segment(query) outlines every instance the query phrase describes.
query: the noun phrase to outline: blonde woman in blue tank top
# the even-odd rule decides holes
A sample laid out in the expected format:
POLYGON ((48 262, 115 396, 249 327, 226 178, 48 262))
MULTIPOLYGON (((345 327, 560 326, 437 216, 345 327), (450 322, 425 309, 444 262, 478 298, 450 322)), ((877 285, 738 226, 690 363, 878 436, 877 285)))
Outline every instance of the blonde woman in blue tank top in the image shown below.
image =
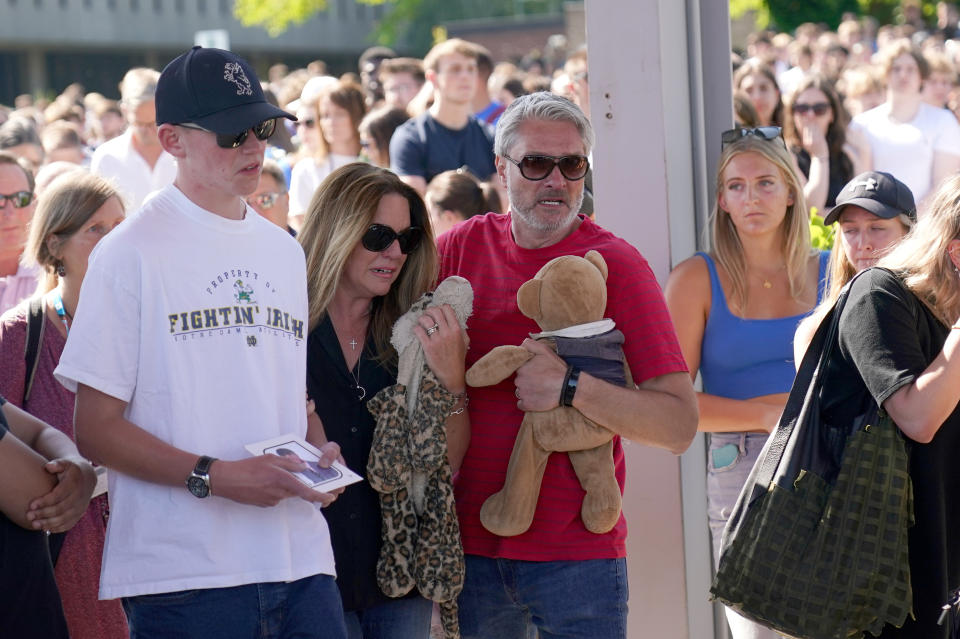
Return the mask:
MULTIPOLYGON (((768 435, 779 419, 794 377, 792 341, 797 324, 815 307, 821 294, 827 256, 811 249, 807 210, 799 180, 777 126, 754 129, 738 129, 724 133, 724 147, 719 164, 712 227, 713 252, 697 254, 678 265, 667 281, 665 296, 691 376, 701 375, 703 391, 698 394, 700 415, 699 430, 710 433, 708 461, 708 511, 715 561, 722 531, 742 487, 768 435)), ((779 635, 728 610, 727 617, 733 639, 762 639, 779 635)))

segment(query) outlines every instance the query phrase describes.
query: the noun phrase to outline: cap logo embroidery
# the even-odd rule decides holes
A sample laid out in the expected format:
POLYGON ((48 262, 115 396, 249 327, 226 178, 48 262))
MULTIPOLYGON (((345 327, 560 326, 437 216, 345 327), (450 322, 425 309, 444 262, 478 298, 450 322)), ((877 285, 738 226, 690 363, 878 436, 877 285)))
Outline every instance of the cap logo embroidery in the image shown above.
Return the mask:
POLYGON ((225 64, 224 75, 224 79, 231 82, 237 86, 237 95, 252 95, 253 93, 250 81, 245 74, 240 64, 235 62, 225 64))
POLYGON ((871 178, 867 178, 866 180, 855 182, 850 185, 851 187, 855 188, 859 186, 863 186, 867 190, 876 190, 878 184, 877 180, 871 178))

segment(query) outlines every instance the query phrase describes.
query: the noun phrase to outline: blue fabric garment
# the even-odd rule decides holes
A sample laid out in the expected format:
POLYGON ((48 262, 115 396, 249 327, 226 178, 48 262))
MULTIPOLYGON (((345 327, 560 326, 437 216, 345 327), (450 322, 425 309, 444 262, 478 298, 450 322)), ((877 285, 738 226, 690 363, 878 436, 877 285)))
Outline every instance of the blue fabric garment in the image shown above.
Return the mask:
MULTIPOLYGON (((798 324, 807 314, 775 319, 744 319, 731 314, 712 258, 704 252, 697 252, 707 263, 710 276, 712 302, 702 341, 700 367, 704 392, 733 399, 743 399, 790 391, 795 375, 793 348, 794 334, 798 324)), ((820 257, 817 303, 822 299, 825 285, 828 252, 821 252, 820 257)))

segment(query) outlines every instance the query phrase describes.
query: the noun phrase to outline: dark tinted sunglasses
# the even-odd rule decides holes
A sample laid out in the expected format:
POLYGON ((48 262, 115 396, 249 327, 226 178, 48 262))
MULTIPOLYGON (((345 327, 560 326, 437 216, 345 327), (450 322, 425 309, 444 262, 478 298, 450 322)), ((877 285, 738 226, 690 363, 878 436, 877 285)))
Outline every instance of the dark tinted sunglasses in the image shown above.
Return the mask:
POLYGON ((822 116, 830 110, 830 104, 825 102, 814 103, 815 104, 798 103, 793 106, 793 112, 796 114, 803 115, 811 111, 817 116, 822 116))
POLYGON ((584 178, 589 168, 589 161, 587 157, 582 155, 555 156, 537 155, 526 155, 518 161, 504 154, 503 157, 518 167, 522 176, 528 180, 535 181, 543 180, 550 175, 555 167, 559 167, 560 172, 566 180, 576 181, 584 178))
POLYGON ((412 226, 399 233, 389 226, 381 224, 372 224, 363 235, 361 242, 365 249, 372 252, 382 252, 391 246, 396 239, 399 243, 400 250, 404 254, 409 254, 417 248, 423 236, 423 230, 418 227, 412 226))
POLYGON ((29 191, 20 191, 10 194, 0 194, 0 206, 5 206, 6 202, 10 202, 14 208, 22 208, 28 206, 33 199, 33 193, 29 191))
POLYGON ((780 138, 781 132, 781 127, 775 126, 763 126, 752 128, 737 128, 725 131, 721 135, 722 148, 723 148, 743 138, 753 136, 770 141, 780 138))
MULTIPOLYGON (((273 135, 276 125, 276 118, 271 118, 241 132, 233 134, 226 134, 216 133, 216 143, 220 148, 229 149, 237 148, 244 144, 251 130, 257 139, 262 141, 266 140, 273 135)), ((181 123, 178 125, 187 128, 209 132, 209 130, 192 123, 181 123)))

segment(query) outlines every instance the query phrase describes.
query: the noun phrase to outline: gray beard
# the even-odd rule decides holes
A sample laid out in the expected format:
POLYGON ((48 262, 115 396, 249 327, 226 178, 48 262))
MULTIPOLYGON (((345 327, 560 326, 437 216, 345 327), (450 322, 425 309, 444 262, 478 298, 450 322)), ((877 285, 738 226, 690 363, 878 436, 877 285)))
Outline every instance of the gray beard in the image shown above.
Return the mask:
POLYGON ((581 208, 585 193, 582 189, 578 199, 571 207, 569 214, 565 217, 550 218, 546 220, 539 218, 528 210, 519 207, 510 193, 510 212, 526 226, 534 230, 542 232, 552 232, 565 228, 573 223, 581 208))

